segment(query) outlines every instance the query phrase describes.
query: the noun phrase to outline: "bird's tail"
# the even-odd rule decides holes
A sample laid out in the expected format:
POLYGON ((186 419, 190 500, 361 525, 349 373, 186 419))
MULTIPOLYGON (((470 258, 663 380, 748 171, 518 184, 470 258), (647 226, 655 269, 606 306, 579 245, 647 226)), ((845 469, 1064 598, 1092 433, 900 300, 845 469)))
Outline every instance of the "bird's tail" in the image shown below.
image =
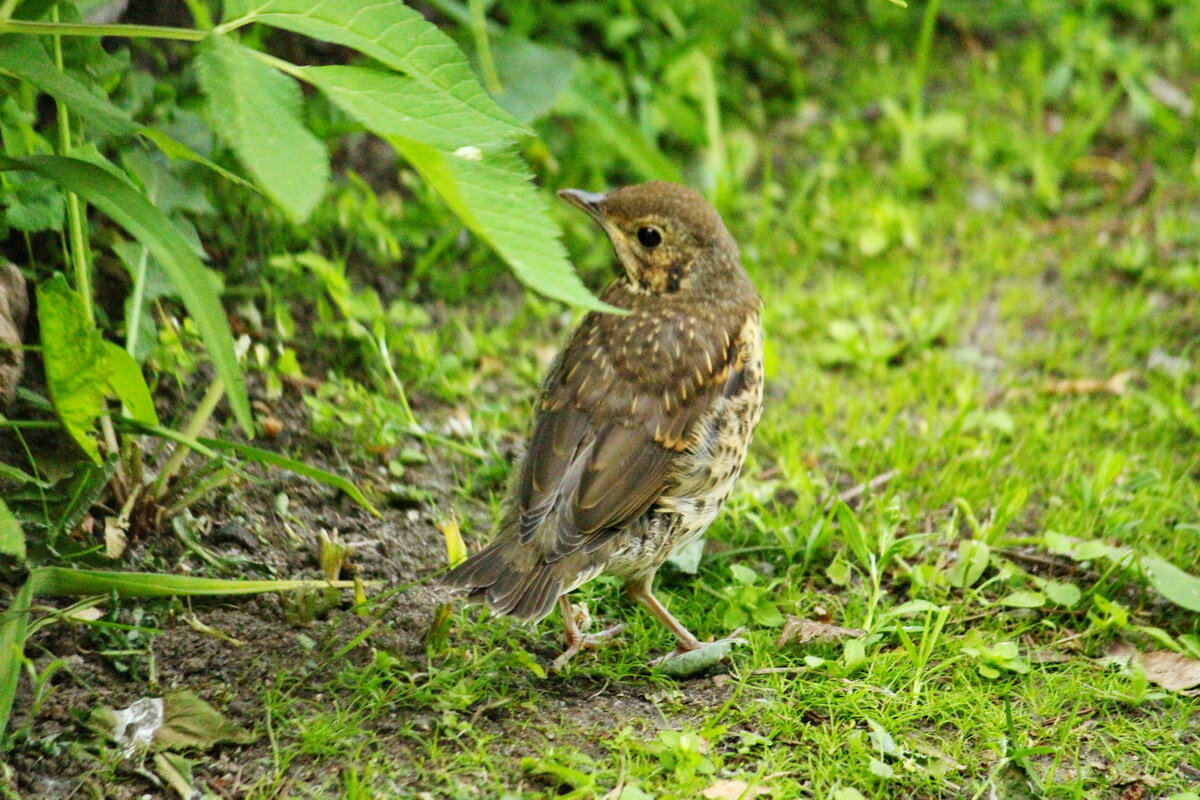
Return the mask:
POLYGON ((527 565, 519 564, 518 543, 502 536, 489 546, 452 570, 442 581, 448 586, 466 591, 470 600, 476 602, 486 602, 497 612, 529 620, 540 620, 551 612, 564 587, 556 564, 537 560, 527 565))

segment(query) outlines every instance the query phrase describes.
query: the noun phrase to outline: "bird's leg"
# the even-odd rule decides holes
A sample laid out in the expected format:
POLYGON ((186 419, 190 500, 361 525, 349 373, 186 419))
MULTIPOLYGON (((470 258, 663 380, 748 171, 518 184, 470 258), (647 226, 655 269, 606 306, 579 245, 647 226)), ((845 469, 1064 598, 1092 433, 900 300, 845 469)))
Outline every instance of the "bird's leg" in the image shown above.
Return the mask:
POLYGON ((628 583, 627 588, 629 595, 645 606, 647 610, 667 627, 676 637, 678 644, 675 654, 697 650, 704 645, 683 626, 655 596, 652 590, 653 572, 644 577, 628 583))
MULTIPOLYGON (((579 621, 576 616, 576 611, 565 594, 558 598, 559 607, 563 622, 567 647, 562 654, 551 663, 550 671, 559 671, 575 655, 583 649, 592 649, 620 634, 624 626, 619 624, 612 626, 597 633, 585 634, 581 630, 579 621)), ((586 605, 583 609, 583 614, 586 614, 586 605)))
POLYGON ((726 656, 734 644, 745 643, 745 639, 739 638, 744 629, 737 630, 727 638, 703 644, 677 620, 653 594, 651 585, 655 574, 651 573, 643 578, 630 582, 627 586, 628 593, 641 603, 676 636, 677 642, 675 651, 650 662, 651 667, 659 668, 678 677, 685 677, 713 666, 726 656))

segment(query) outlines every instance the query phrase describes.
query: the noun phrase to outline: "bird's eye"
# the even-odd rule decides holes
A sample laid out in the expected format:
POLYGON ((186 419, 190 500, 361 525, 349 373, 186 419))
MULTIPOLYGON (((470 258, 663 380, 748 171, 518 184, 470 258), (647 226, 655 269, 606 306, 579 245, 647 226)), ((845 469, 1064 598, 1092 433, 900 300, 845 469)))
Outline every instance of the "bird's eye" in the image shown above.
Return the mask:
POLYGON ((637 232, 637 237, 640 244, 647 249, 651 249, 658 246, 662 241, 662 236, 660 231, 656 227, 640 227, 637 232))

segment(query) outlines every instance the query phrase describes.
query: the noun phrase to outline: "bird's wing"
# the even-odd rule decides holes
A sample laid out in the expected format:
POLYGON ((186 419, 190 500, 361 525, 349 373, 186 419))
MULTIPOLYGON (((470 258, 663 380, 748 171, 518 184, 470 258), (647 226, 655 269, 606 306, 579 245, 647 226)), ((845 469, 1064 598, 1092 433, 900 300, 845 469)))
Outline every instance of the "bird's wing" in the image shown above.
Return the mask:
MULTIPOLYGON (((695 425, 739 370, 737 341, 716 341, 704 367, 672 378, 665 386, 620 376, 620 371, 590 363, 582 365, 597 377, 589 381, 572 381, 571 349, 543 388, 538 415, 517 486, 518 536, 522 543, 532 542, 547 563, 579 550, 590 551, 601 546, 609 535, 645 512, 664 492, 673 476, 672 466, 689 449, 695 425)), ((578 357, 597 358, 593 352, 578 357)))

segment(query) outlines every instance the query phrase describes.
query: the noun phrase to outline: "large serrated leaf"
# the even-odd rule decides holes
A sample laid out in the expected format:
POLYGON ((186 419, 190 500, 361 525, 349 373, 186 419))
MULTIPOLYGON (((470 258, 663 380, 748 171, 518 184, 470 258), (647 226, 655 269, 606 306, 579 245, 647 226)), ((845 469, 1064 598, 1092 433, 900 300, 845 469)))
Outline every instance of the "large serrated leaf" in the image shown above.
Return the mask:
POLYGON ((19 159, 0 156, 0 169, 33 171, 50 178, 65 188, 78 194, 107 214, 148 248, 168 275, 192 318, 219 375, 224 381, 232 410, 245 431, 249 433, 254 430, 241 369, 235 355, 232 335, 218 297, 212 290, 210 280, 203 266, 174 225, 130 185, 93 164, 77 159, 54 156, 31 156, 19 159))
POLYGON ((225 5, 226 18, 219 30, 227 30, 255 21, 350 47, 410 76, 431 96, 442 94, 449 96, 443 102, 454 102, 476 141, 469 143, 482 149, 492 149, 517 136, 529 134, 530 130, 497 105, 480 86, 458 46, 418 12, 398 2, 379 2, 375 0, 228 0, 225 5))
POLYGON ((175 160, 184 160, 201 165, 234 183, 256 192, 259 190, 255 185, 197 153, 185 144, 179 141, 164 131, 149 126, 138 129, 139 134, 158 147, 161 152, 169 158, 175 160))
POLYGON ((485 134, 474 127, 478 114, 442 90, 430 91, 412 78, 376 69, 348 66, 300 67, 299 73, 349 114, 361 121, 377 134, 403 136, 450 152, 465 147, 474 147, 480 150, 495 149, 496 142, 487 140, 485 134))
POLYGON ((264 192, 297 222, 306 219, 320 200, 329 180, 330 170, 325 146, 300 120, 301 93, 295 81, 259 60, 255 52, 224 37, 214 36, 206 40, 199 49, 197 63, 201 86, 205 93, 209 116, 218 135, 227 142, 264 192))
POLYGON ((202 437, 197 440, 202 444, 215 450, 233 452, 245 458, 263 464, 282 468, 340 490, 375 516, 381 516, 379 511, 375 508, 352 481, 339 475, 282 455, 239 443, 202 437))
POLYGON ((587 308, 613 310, 590 293, 573 270, 544 200, 527 180, 527 170, 514 152, 477 154, 478 160, 449 154, 411 139, 393 136, 387 138, 399 152, 441 196, 466 225, 498 252, 523 282, 548 296, 587 308))

